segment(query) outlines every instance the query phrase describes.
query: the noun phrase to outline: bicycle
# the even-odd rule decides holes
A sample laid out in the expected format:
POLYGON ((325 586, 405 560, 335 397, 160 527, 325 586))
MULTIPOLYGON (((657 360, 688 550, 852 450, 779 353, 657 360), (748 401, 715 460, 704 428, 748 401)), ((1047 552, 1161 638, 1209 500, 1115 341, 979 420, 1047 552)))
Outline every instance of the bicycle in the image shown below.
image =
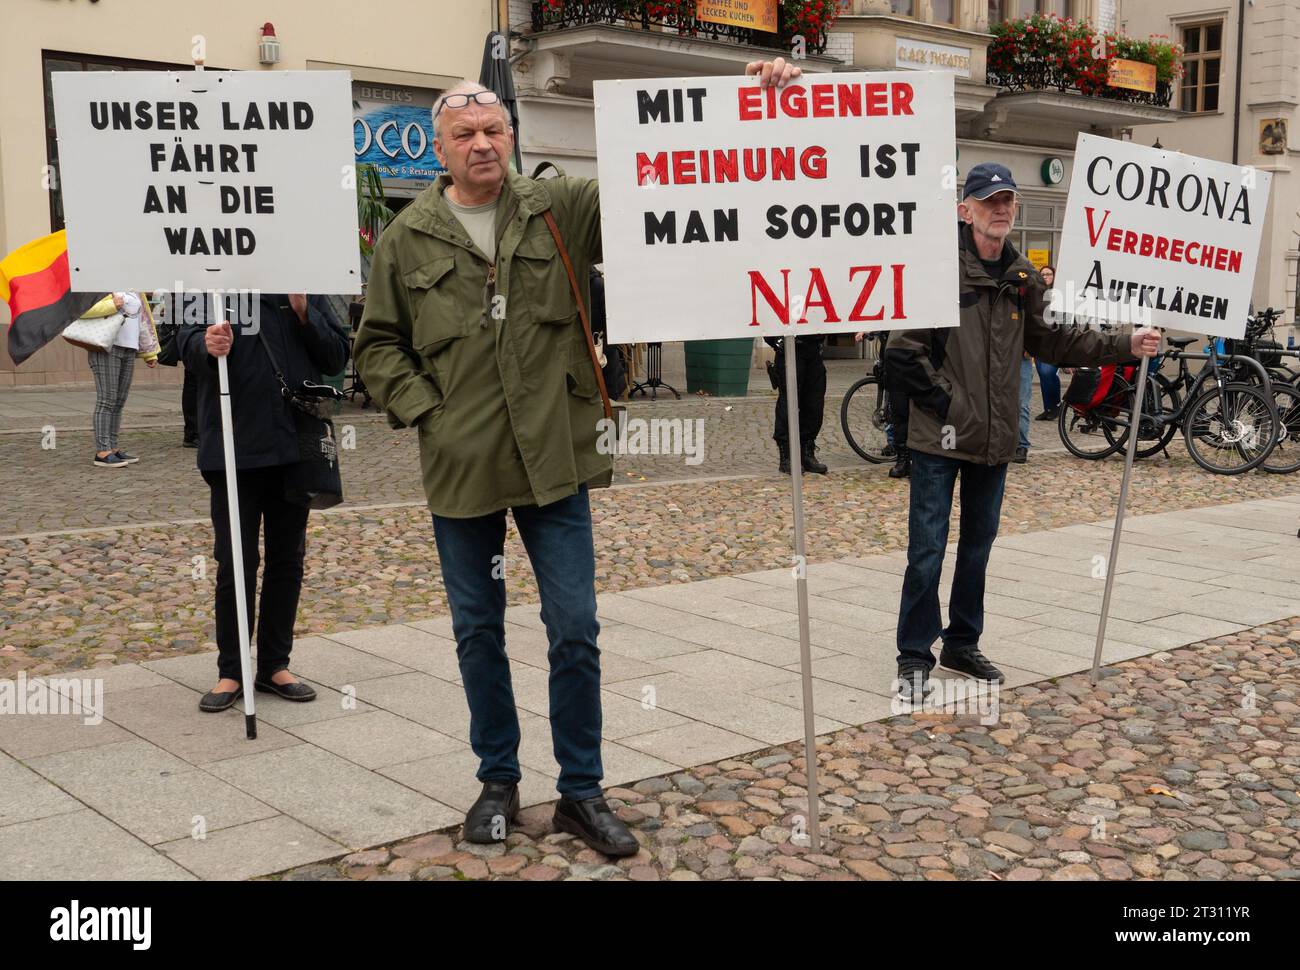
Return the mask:
MULTIPOLYGON (((1285 349, 1274 338, 1274 324, 1282 315, 1282 311, 1268 308, 1248 316, 1244 338, 1225 341, 1225 349, 1232 353, 1255 359, 1265 369, 1278 417, 1279 427, 1278 441, 1260 468, 1268 473, 1285 474, 1300 470, 1300 371, 1291 369, 1283 362, 1284 357, 1300 357, 1300 352, 1285 349)), ((1258 371, 1238 365, 1233 379, 1246 383, 1258 383, 1258 371)))
MULTIPOLYGON (((1267 372, 1255 358, 1234 354, 1221 358, 1211 338, 1207 354, 1188 353, 1185 348, 1198 338, 1168 339, 1175 352, 1166 356, 1178 361, 1178 377, 1173 381, 1158 372, 1158 365, 1149 370, 1138 432, 1140 440, 1134 456, 1146 458, 1162 452, 1181 428, 1189 455, 1205 470, 1220 474, 1240 474, 1264 463, 1279 437, 1279 423, 1267 372), (1253 372, 1259 385, 1230 379, 1244 370, 1253 372), (1187 363, 1192 358, 1209 363, 1193 378, 1187 363)), ((1085 408, 1073 402, 1063 407, 1058 418, 1058 432, 1067 449, 1077 456, 1097 460, 1127 448, 1134 391, 1134 368, 1115 369, 1101 399, 1085 408)))
POLYGON ((855 453, 868 462, 878 464, 892 460, 895 454, 892 438, 892 413, 889 394, 886 385, 886 367, 883 354, 888 333, 867 333, 864 339, 871 339, 876 345, 876 358, 870 374, 854 383, 845 393, 841 403, 840 414, 841 427, 846 440, 855 453))

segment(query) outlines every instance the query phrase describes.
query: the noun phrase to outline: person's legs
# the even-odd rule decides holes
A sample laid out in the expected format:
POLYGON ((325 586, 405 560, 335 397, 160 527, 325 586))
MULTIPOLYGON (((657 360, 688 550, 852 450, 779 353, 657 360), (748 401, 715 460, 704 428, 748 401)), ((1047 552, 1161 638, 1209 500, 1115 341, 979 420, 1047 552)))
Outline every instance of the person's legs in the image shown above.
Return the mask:
POLYGON ((1020 368, 1019 406, 1019 446, 1027 450, 1030 445, 1029 432, 1030 412, 1032 393, 1033 363, 1029 358, 1022 357, 1020 368))
POLYGON ((110 351, 89 350, 88 355, 88 364, 95 379, 96 401, 93 416, 93 423, 96 453, 100 455, 108 454, 114 446, 110 443, 113 434, 112 419, 112 405, 119 383, 118 369, 119 359, 110 351))
POLYGON ((931 649, 934 642, 941 634, 942 622, 939 600, 940 575, 948 534, 954 486, 962 461, 913 451, 910 493, 908 545, 908 563, 904 577, 897 630, 898 661, 921 660, 931 669, 935 662, 931 649))
POLYGON ((470 713, 470 744, 481 765, 476 776, 479 781, 517 782, 522 778, 517 756, 520 733, 505 645, 504 616, 506 601, 502 568, 505 531, 505 511, 467 519, 433 516, 435 538, 457 644, 457 655, 470 713))
POLYGON ((777 349, 774 364, 776 370, 778 393, 775 408, 775 419, 773 435, 773 440, 782 448, 787 447, 789 438, 785 370, 783 349, 777 349))
POLYGON ((182 406, 184 426, 183 437, 184 442, 197 442, 197 377, 191 369, 182 364, 184 371, 184 377, 182 391, 182 406))
POLYGON ((893 443, 899 447, 907 447, 910 410, 910 400, 905 393, 891 390, 887 392, 889 396, 889 404, 894 432, 893 443))
POLYGON ((1060 407, 1060 399, 1061 388, 1057 367, 1041 361, 1036 361, 1036 367, 1040 382, 1040 386, 1045 414, 1054 412, 1060 407))
POLYGON ((284 467, 264 469, 261 503, 265 522, 264 559, 261 596, 257 616, 257 674, 259 680, 270 680, 273 674, 289 666, 294 627, 304 573, 305 535, 309 512, 307 508, 287 501, 284 497, 284 467))
MULTIPOLYGON (((214 533, 214 558, 218 564, 216 585, 215 616, 219 677, 242 683, 242 673, 236 595, 225 470, 201 472, 211 491, 211 516, 214 533)), ((254 633, 254 607, 257 573, 259 566, 259 534, 262 515, 261 501, 264 493, 258 469, 237 472, 237 483, 248 631, 251 639, 254 633)), ((252 685, 242 685, 250 690, 252 685)))
POLYGON ((562 796, 577 801, 602 795, 600 668, 597 641, 599 626, 596 614, 594 547, 587 488, 584 484, 575 495, 545 506, 517 506, 512 511, 538 583, 541 600, 541 616, 549 638, 549 704, 554 756, 561 769, 556 788, 562 796))
POLYGON ((130 390, 136 357, 136 351, 130 348, 114 347, 111 352, 119 358, 117 386, 114 390, 110 420, 110 450, 117 450, 122 413, 130 390))
POLYGON ((1007 468, 1006 464, 990 466, 964 463, 961 470, 961 504, 958 548, 949 605, 949 625, 943 632, 944 648, 956 651, 977 647, 983 628, 983 605, 987 567, 992 545, 997 536, 1007 468))
POLYGON ((800 428, 801 442, 802 446, 814 445, 822 429, 827 385, 827 370, 821 352, 805 354, 797 363, 797 380, 799 384, 800 428))

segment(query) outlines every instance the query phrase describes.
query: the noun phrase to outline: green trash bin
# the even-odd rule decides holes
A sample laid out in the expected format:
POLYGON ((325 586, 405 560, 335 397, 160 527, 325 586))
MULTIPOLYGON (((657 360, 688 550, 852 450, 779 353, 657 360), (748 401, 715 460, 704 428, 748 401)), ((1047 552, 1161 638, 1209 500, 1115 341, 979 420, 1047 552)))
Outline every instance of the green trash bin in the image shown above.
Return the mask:
POLYGON ((754 338, 726 339, 688 341, 685 346, 685 359, 688 394, 703 391, 713 396, 745 396, 748 392, 754 338))

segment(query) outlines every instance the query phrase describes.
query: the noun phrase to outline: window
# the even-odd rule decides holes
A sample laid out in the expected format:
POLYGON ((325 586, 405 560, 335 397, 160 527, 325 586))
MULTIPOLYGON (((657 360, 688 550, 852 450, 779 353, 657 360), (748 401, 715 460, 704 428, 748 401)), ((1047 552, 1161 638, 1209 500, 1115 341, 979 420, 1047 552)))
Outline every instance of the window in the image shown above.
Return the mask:
POLYGON ((1070 0, 1038 0, 1037 5, 1037 11, 1042 14, 1054 14, 1064 19, 1069 17, 1070 13, 1070 0))
POLYGON ((950 24, 954 22, 955 10, 956 5, 954 0, 931 0, 931 10, 934 22, 950 24))
POLYGON ((1217 22, 1189 25, 1182 27, 1182 38, 1185 49, 1184 64, 1185 73, 1181 85, 1180 107, 1184 112, 1218 112, 1221 63, 1222 59, 1223 21, 1217 22))
POLYGON ((1017 0, 988 0, 988 23, 990 27, 1006 21, 1015 19, 1017 15, 1017 0))
POLYGON ((891 0, 890 6, 892 14, 898 16, 913 17, 915 14, 915 0, 891 0))

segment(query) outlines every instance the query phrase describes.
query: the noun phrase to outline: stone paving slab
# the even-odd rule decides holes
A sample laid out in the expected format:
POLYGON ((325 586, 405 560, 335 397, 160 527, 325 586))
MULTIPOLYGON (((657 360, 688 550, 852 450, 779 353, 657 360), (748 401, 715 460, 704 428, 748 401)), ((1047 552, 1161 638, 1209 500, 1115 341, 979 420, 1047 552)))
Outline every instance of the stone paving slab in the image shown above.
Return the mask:
MULTIPOLYGON (((202 716, 193 708, 217 674, 211 652, 77 673, 101 678, 106 692, 104 722, 88 726, 85 713, 0 718, 0 853, 8 873, 24 874, 41 859, 42 875, 148 878, 248 878, 456 824, 477 793, 477 760, 468 746, 468 717, 449 616, 302 638, 295 643, 294 668, 318 684, 319 700, 306 706, 258 694, 259 739, 244 740, 240 710, 202 716), (205 817, 206 839, 190 837, 195 815, 205 817)), ((797 614, 791 572, 783 568, 600 596, 606 785, 616 787, 803 739, 797 614)), ((1300 613, 1300 544, 1295 537, 1300 497, 1283 496, 1230 506, 1130 517, 1116 582, 1103 662, 1133 659, 1300 613)), ((1102 588, 1092 563, 1108 547, 1109 527, 1101 523, 1006 536, 995 545, 988 582, 985 651, 1008 674, 1007 687, 1034 684, 1090 668, 1102 588)), ((890 552, 809 566, 812 651, 819 734, 890 717, 896 608, 907 557, 890 552)), ((548 642, 534 603, 508 609, 507 641, 520 720, 524 805, 551 801, 558 772, 549 731, 548 642)), ((944 562, 950 579, 953 547, 944 562)))

